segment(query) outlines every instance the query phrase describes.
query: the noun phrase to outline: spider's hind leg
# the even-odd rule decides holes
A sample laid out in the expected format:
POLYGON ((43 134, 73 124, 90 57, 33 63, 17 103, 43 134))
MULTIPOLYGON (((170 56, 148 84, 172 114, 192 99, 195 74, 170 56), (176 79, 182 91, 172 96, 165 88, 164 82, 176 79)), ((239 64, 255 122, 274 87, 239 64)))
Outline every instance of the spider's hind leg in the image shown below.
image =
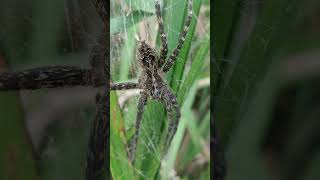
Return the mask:
POLYGON ((136 148, 138 140, 139 133, 141 121, 145 105, 146 105, 147 100, 148 96, 146 92, 144 90, 141 94, 141 97, 140 97, 137 109, 138 109, 137 115, 136 117, 135 132, 134 136, 130 144, 129 151, 129 159, 130 159, 132 163, 134 163, 136 148))
POLYGON ((164 95, 165 99, 164 100, 166 105, 166 109, 168 117, 168 131, 165 138, 164 153, 165 154, 169 148, 169 147, 174 136, 177 130, 177 129, 181 115, 180 109, 176 98, 174 94, 169 90, 167 89, 168 90, 164 91, 164 95), (173 113, 175 113, 175 117, 174 119, 173 113))
POLYGON ((137 89, 139 88, 139 84, 138 83, 134 83, 128 82, 126 83, 120 83, 114 84, 110 84, 110 89, 113 90, 122 90, 133 89, 137 89))

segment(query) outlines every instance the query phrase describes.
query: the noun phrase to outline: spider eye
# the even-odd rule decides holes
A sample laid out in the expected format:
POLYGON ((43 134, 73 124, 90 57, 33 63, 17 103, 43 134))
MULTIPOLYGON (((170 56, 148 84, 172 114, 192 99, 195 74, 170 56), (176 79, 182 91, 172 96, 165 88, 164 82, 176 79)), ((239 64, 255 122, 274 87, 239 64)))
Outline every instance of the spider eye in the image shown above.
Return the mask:
POLYGON ((153 65, 155 62, 155 57, 153 55, 149 55, 150 63, 153 65))
POLYGON ((142 60, 142 62, 145 67, 149 67, 150 65, 150 61, 148 57, 144 57, 142 60))
POLYGON ((141 62, 144 67, 151 68, 155 63, 155 56, 150 54, 146 54, 142 57, 141 62))

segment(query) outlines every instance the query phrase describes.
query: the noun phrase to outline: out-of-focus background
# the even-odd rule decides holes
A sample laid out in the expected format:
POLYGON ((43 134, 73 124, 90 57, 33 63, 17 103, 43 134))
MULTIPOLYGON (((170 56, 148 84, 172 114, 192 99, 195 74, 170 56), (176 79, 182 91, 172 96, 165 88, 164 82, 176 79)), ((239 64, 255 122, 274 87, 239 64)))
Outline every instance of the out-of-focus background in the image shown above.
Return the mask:
POLYGON ((320 130, 320 88, 320 28, 319 24, 320 12, 320 2, 316 0, 216 0, 214 4, 213 21, 213 32, 212 36, 214 40, 212 68, 213 72, 212 101, 214 118, 216 123, 222 149, 224 150, 226 162, 222 162, 222 153, 213 155, 217 172, 214 176, 222 176, 223 163, 226 163, 226 175, 224 179, 231 180, 252 179, 311 180, 320 179, 320 130))
MULTIPOLYGON (((32 180, 39 179, 83 179, 84 176, 89 129, 95 110, 95 99, 96 89, 75 87, 75 88, 46 89, 42 90, 13 92, 0 92, 0 179, 28 179, 32 180)), ((89 51, 103 28, 103 24, 90 1, 80 0, 33 1, 4 0, 0 2, 0 72, 26 69, 54 65, 72 65, 89 68, 89 51)))

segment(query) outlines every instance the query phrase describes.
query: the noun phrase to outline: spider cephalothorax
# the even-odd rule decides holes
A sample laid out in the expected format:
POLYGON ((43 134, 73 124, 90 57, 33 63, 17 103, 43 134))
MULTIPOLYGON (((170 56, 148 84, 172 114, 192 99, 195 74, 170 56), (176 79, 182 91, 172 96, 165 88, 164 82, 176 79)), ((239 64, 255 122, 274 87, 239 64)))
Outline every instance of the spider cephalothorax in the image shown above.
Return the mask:
POLYGON ((158 64, 158 58, 156 54, 155 49, 151 47, 152 46, 148 44, 144 41, 140 41, 139 39, 138 43, 137 54, 138 62, 139 60, 140 64, 143 69, 139 80, 139 87, 140 89, 144 89, 146 92, 151 98, 161 100, 162 94, 162 90, 165 86, 165 84, 160 74, 158 73, 162 73, 159 71, 158 64))
POLYGON ((165 138, 164 153, 167 150, 177 129, 178 124, 180 117, 180 111, 176 97, 163 80, 162 75, 169 71, 175 62, 183 45, 192 17, 192 0, 189 0, 189 12, 184 24, 184 27, 180 35, 177 46, 173 50, 171 54, 167 60, 168 50, 168 45, 161 14, 159 0, 156 0, 155 6, 159 27, 159 33, 162 46, 160 50, 160 54, 158 55, 156 50, 146 42, 137 38, 138 42, 137 53, 137 58, 142 68, 142 71, 138 83, 127 83, 111 84, 111 90, 115 90, 132 89, 136 88, 141 89, 141 96, 139 100, 135 127, 136 129, 134 136, 131 143, 129 154, 131 160, 134 161, 135 150, 136 148, 143 111, 148 99, 149 98, 161 101, 165 105, 168 118, 168 131, 165 138))
POLYGON ((137 57, 139 62, 142 67, 142 68, 147 69, 151 71, 157 69, 157 64, 156 59, 157 59, 155 50, 148 44, 144 41, 138 40, 137 57))

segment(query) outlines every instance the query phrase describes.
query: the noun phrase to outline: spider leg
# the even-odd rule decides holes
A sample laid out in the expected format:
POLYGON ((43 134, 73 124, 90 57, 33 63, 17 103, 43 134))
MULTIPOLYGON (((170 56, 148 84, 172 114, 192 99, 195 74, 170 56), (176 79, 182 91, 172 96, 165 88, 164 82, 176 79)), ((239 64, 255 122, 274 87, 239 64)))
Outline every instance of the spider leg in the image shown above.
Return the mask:
POLYGON ((109 102, 108 104, 109 98, 109 93, 108 88, 105 88, 103 95, 97 94, 96 99, 96 115, 93 123, 91 128, 87 154, 86 175, 86 179, 89 180, 94 179, 98 179, 103 176, 104 171, 106 171, 106 178, 110 178, 110 169, 107 167, 106 162, 109 162, 109 148, 107 147, 109 143, 109 102))
POLYGON ((132 83, 129 82, 125 83, 120 83, 114 84, 110 84, 110 89, 113 90, 120 90, 133 89, 137 89, 139 88, 138 84, 139 85, 138 83, 132 83))
POLYGON ((136 119, 135 129, 135 133, 130 145, 129 150, 129 159, 132 161, 130 162, 134 162, 136 148, 139 134, 140 126, 143 113, 144 109, 145 106, 147 101, 148 95, 144 90, 141 94, 141 97, 140 97, 137 109, 138 109, 136 119))
POLYGON ((109 75, 109 63, 107 63, 108 58, 106 57, 110 57, 107 54, 107 46, 108 48, 107 42, 108 44, 107 37, 107 33, 108 33, 105 29, 99 37, 97 41, 92 48, 91 52, 90 53, 90 66, 92 70, 91 79, 93 85, 96 86, 105 84, 107 82, 107 78, 109 75))
POLYGON ((188 15, 186 19, 184 24, 184 28, 179 38, 177 47, 174 49, 168 60, 164 66, 163 67, 163 72, 167 72, 172 66, 176 60, 183 45, 191 22, 192 16, 192 0, 189 0, 189 10, 188 15))
POLYGON ((179 122, 179 120, 181 116, 180 108, 179 108, 177 100, 175 96, 169 89, 166 89, 162 92, 164 92, 164 101, 165 101, 168 118, 168 131, 165 138, 164 154, 168 150, 172 140, 176 132, 179 122), (174 118, 173 114, 175 111, 176 117, 174 118))
POLYGON ((83 69, 79 67, 73 66, 51 66, 39 68, 35 68, 27 70, 15 72, 11 72, 5 73, 0 74, 0 90, 8 91, 9 90, 31 90, 45 88, 71 87, 76 86, 92 86, 96 87, 104 85, 107 81, 106 78, 108 75, 108 70, 109 66, 106 62, 108 56, 106 51, 107 47, 106 30, 100 36, 97 42, 94 46, 91 51, 90 60, 91 69, 83 69))
POLYGON ((160 34, 161 44, 162 42, 162 48, 160 52, 160 56, 158 64, 159 69, 161 67, 162 67, 164 63, 168 53, 168 46, 167 39, 166 35, 164 31, 163 19, 161 13, 159 0, 156 0, 155 9, 156 9, 156 13, 158 21, 160 34))
MULTIPOLYGON (((23 90, 21 89, 29 90, 45 88, 69 87, 76 86, 90 86, 93 84, 90 80, 91 74, 91 70, 87 69, 83 69, 78 67, 72 66, 50 66, 52 67, 35 68, 27 70, 16 72, 12 72, 4 73, 0 74, 0 90, 6 91, 11 90, 23 90)), ((97 84, 98 86, 103 84, 97 84)))
POLYGON ((92 0, 92 4, 93 3, 95 7, 97 12, 105 24, 106 26, 108 22, 107 7, 107 1, 105 0, 92 0))

